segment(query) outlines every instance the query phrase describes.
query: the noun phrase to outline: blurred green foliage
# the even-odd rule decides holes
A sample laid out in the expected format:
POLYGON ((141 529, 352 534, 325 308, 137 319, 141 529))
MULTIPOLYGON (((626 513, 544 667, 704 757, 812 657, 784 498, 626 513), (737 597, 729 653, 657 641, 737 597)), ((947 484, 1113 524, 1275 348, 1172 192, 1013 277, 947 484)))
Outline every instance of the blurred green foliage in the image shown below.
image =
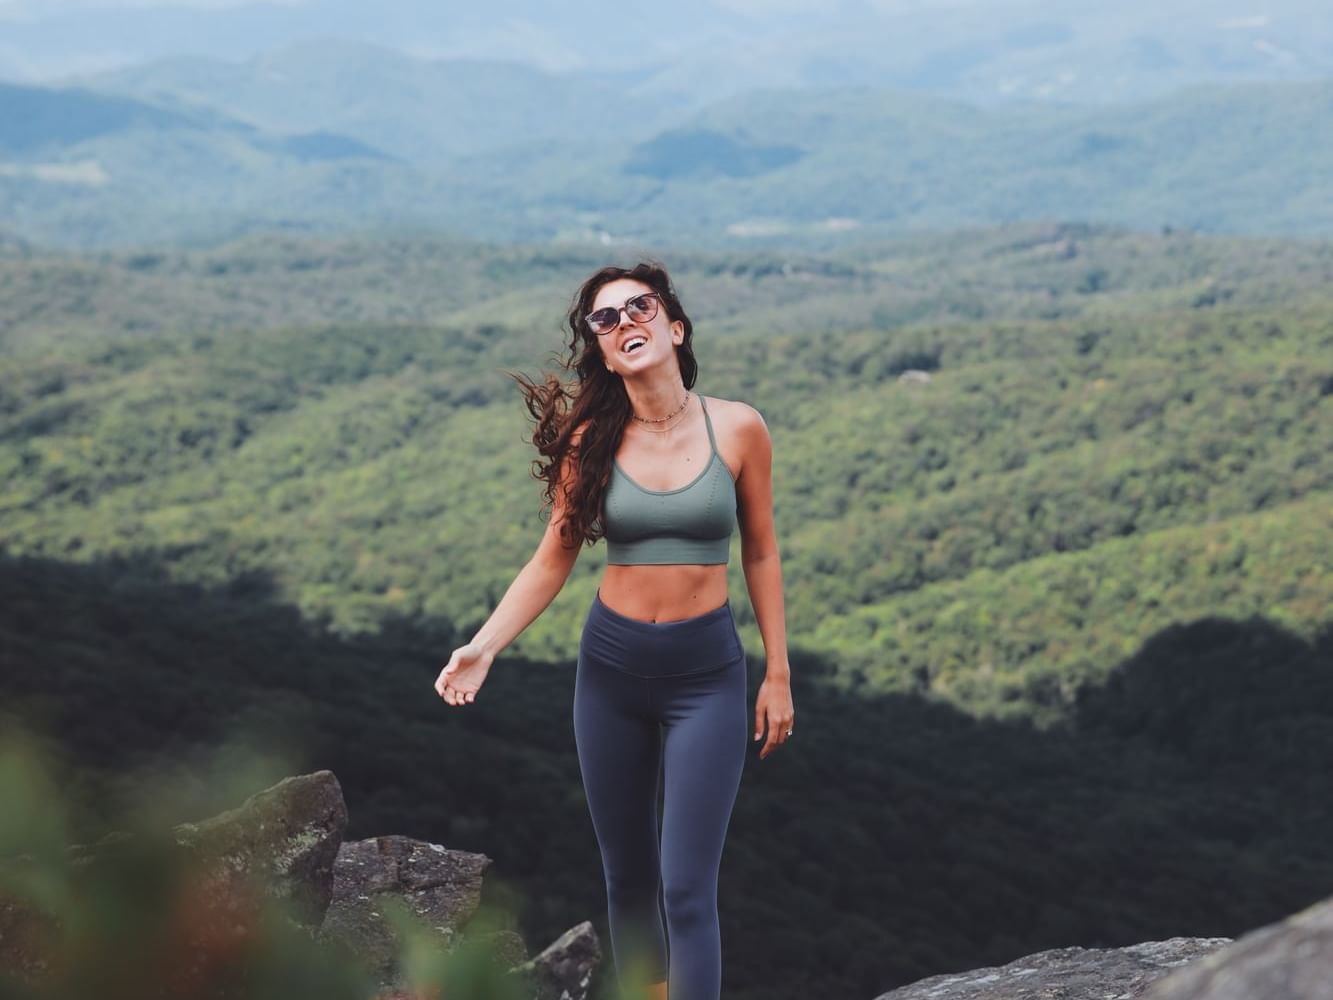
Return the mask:
MULTIPOLYGON (((17 1000, 64 1000, 94 996, 108 1000, 237 998, 265 1000, 320 996, 337 1000, 368 1000, 383 996, 469 1000, 531 1000, 523 982, 506 972, 484 933, 502 920, 487 907, 469 920, 463 942, 446 953, 438 937, 402 900, 385 899, 382 906, 398 935, 405 993, 378 986, 364 959, 301 922, 290 906, 268 894, 258 876, 218 868, 219 860, 181 845, 169 829, 138 813, 124 813, 90 845, 73 844, 65 813, 75 806, 62 788, 60 770, 17 721, 9 717, 0 751, 0 929, 0 996, 17 1000)), ((251 759, 246 772, 220 754, 214 761, 215 776, 235 785, 251 784, 277 762, 251 759)), ((137 791, 172 798, 170 787, 150 780, 140 783, 137 791)))

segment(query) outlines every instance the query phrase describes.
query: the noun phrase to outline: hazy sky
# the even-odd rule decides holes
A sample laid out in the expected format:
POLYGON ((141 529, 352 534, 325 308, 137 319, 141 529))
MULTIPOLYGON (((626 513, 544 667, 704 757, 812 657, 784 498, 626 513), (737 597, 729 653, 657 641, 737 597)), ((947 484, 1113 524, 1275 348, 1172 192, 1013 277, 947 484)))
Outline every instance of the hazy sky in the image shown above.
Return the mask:
MULTIPOLYGON (((0 72, 35 78, 107 68, 175 54, 196 54, 235 59, 309 38, 334 36, 392 45, 425 56, 472 55, 528 61, 553 69, 577 69, 596 55, 581 51, 575 37, 587 19, 580 20, 579 4, 570 4, 572 12, 553 19, 549 6, 517 0, 501 0, 472 6, 405 0, 259 0, 0 0, 0 72)), ((632 5, 621 5, 616 20, 633 21, 632 5)))
MULTIPOLYGON (((943 14, 961 7, 1022 11, 1056 7, 1097 9, 1096 2, 1059 0, 679 0, 672 4, 631 0, 610 6, 599 0, 568 0, 558 5, 542 0, 491 0, 485 3, 442 3, 437 0, 141 0, 0 0, 0 75, 40 78, 128 64, 166 55, 187 53, 237 59, 307 38, 334 36, 390 45, 423 56, 463 56, 516 59, 556 70, 633 66, 638 59, 661 57, 720 35, 744 41, 747 32, 798 31, 817 24, 822 30, 859 23, 943 14)), ((1193 4, 1201 0, 1164 0, 1169 4, 1193 4)))
POLYGON ((1284 52, 1301 40, 1311 46, 1328 37, 1333 0, 1049 0, 679 0, 672 4, 636 0, 610 5, 601 0, 498 0, 469 4, 422 0, 77 0, 0 0, 0 78, 36 81, 118 67, 172 55, 201 55, 237 60, 307 39, 335 37, 384 44, 422 57, 465 57, 518 60, 550 70, 629 71, 646 64, 678 60, 693 73, 705 51, 704 65, 724 73, 731 61, 773 62, 820 44, 826 72, 835 72, 840 59, 851 66, 881 39, 894 57, 950 45, 962 46, 1028 29, 1055 29, 1086 38, 1143 34, 1157 39, 1201 29, 1215 36, 1197 43, 1218 46, 1217 35, 1255 33, 1254 42, 1284 52))

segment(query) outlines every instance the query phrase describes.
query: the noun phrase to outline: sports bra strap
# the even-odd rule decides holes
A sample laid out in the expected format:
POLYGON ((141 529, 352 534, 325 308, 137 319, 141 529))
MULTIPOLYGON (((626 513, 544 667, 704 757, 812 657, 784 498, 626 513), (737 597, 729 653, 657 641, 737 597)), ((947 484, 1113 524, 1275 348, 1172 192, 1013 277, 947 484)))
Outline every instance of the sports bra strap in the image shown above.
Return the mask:
POLYGON ((704 396, 699 396, 704 413, 707 430, 713 452, 720 457, 720 452, 717 447, 712 424, 704 400, 704 396))

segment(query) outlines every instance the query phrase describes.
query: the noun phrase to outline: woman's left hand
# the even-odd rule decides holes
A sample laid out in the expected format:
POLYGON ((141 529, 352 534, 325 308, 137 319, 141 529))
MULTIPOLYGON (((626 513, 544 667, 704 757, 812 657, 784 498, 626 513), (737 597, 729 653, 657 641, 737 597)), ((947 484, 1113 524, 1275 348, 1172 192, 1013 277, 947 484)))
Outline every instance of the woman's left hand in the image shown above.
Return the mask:
POLYGON ((756 701, 754 741, 760 740, 767 722, 768 737, 759 754, 761 760, 789 738, 789 731, 793 729, 794 711, 789 679, 766 677, 759 687, 756 701))

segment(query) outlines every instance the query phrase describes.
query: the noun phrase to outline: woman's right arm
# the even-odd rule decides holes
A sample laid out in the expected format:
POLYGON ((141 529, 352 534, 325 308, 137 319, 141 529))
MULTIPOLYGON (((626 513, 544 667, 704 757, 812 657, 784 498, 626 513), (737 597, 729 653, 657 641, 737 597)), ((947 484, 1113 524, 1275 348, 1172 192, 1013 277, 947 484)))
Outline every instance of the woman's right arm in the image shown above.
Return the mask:
MULTIPOLYGON (((552 514, 545 533, 534 555, 516 576, 493 612, 469 642, 454 650, 434 683, 436 693, 448 704, 456 706, 472 704, 497 654, 517 637, 550 603, 562 588, 578 557, 582 542, 566 547, 560 537, 560 525, 564 519, 563 490, 573 474, 574 464, 572 446, 562 463, 561 478, 554 496, 552 514)), ((581 435, 581 429, 572 436, 574 444, 581 435)))
POLYGON ((507 646, 545 610, 562 588, 578 555, 578 547, 555 554, 549 553, 547 541, 544 537, 538 551, 519 572, 490 616, 470 641, 494 656, 507 646))
POLYGON ((576 457, 584 427, 580 427, 569 438, 569 448, 560 467, 560 480, 552 502, 551 519, 536 551, 515 577, 494 611, 472 638, 472 644, 495 656, 536 620, 560 592, 579 558, 581 544, 565 545, 560 538, 560 524, 565 518, 564 490, 577 474, 576 457))
POLYGON ((535 553, 514 579, 493 612, 470 641, 493 656, 507 646, 542 613, 563 587, 580 553, 581 543, 566 547, 560 537, 560 525, 565 517, 564 488, 574 474, 574 454, 582 432, 582 427, 571 436, 571 446, 562 464, 560 483, 555 491, 551 518, 535 553))

